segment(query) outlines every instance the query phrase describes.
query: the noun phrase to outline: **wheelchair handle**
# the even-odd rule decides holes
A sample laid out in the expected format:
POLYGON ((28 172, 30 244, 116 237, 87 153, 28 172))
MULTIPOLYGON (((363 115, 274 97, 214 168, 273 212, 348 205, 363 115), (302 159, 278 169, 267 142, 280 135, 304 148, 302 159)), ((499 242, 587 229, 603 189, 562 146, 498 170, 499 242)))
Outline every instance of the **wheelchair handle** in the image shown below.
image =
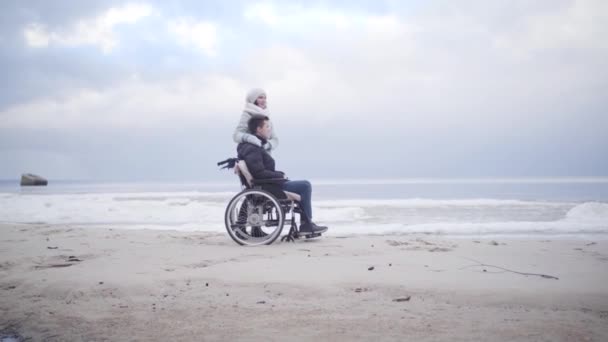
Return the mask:
POLYGON ((238 162, 238 158, 228 158, 227 160, 221 161, 217 163, 217 166, 221 166, 222 165, 227 164, 227 165, 220 168, 221 169, 229 169, 234 168, 237 162, 238 162))

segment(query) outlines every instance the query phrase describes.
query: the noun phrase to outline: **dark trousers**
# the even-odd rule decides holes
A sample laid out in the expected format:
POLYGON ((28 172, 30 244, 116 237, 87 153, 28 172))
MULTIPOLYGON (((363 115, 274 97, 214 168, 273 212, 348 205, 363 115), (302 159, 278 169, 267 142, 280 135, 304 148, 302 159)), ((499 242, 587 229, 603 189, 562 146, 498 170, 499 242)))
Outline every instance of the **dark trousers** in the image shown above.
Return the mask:
POLYGON ((312 187, 310 182, 305 180, 299 180, 291 181, 284 182, 282 186, 283 190, 299 194, 301 198, 300 204, 308 221, 312 220, 312 208, 311 201, 312 187))

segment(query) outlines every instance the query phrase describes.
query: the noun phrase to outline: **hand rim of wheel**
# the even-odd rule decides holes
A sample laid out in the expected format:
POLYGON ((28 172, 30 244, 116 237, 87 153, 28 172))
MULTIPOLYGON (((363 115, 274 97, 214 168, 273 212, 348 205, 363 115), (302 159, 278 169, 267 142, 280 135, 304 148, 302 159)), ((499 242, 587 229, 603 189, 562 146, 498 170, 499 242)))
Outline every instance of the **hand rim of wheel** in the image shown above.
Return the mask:
MULTIPOLYGON (((241 245, 254 246, 272 244, 280 235, 283 229, 285 214, 281 206, 276 198, 269 193, 263 190, 247 189, 234 196, 229 203, 225 213, 225 225, 228 233, 234 241, 241 245), (235 209, 236 204, 239 203, 240 199, 250 195, 257 195, 264 196, 267 200, 271 201, 273 205, 277 210, 277 218, 278 222, 277 227, 274 232, 273 232, 264 238, 253 238, 257 240, 241 239, 236 232, 230 227, 237 222, 232 221, 233 216, 232 214, 235 209)), ((238 212, 237 214, 237 221, 238 219, 238 212)))

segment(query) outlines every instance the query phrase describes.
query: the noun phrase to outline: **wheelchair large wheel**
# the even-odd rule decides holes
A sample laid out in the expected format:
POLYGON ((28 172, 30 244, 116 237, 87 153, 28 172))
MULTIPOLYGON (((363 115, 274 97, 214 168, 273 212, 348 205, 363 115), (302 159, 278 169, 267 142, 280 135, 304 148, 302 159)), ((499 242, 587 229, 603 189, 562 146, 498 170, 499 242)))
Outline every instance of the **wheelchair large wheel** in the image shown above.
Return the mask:
POLYGON ((283 228, 285 216, 284 210, 277 199, 271 194, 265 191, 260 190, 248 189, 236 195, 229 203, 226 209, 225 216, 225 225, 228 233, 233 240, 241 245, 248 245, 253 246, 273 243, 280 235, 283 228))

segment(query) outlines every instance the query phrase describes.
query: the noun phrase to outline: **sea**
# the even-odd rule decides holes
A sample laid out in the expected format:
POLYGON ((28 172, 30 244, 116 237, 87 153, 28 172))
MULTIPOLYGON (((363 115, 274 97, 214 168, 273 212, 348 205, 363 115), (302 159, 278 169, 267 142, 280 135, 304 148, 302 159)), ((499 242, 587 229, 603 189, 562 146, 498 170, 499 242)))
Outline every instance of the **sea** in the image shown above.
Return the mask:
MULTIPOLYGON (((313 179, 313 220, 330 227, 328 234, 425 234, 464 237, 583 238, 608 239, 608 177, 565 178, 413 178, 391 179, 313 179)), ((20 187, 17 180, 0 181, 0 223, 19 224, 40 224, 89 228, 148 229, 187 231, 225 232, 224 213, 230 199, 241 191, 238 181, 229 177, 225 181, 203 182, 120 182, 50 181, 46 187, 20 187)))

